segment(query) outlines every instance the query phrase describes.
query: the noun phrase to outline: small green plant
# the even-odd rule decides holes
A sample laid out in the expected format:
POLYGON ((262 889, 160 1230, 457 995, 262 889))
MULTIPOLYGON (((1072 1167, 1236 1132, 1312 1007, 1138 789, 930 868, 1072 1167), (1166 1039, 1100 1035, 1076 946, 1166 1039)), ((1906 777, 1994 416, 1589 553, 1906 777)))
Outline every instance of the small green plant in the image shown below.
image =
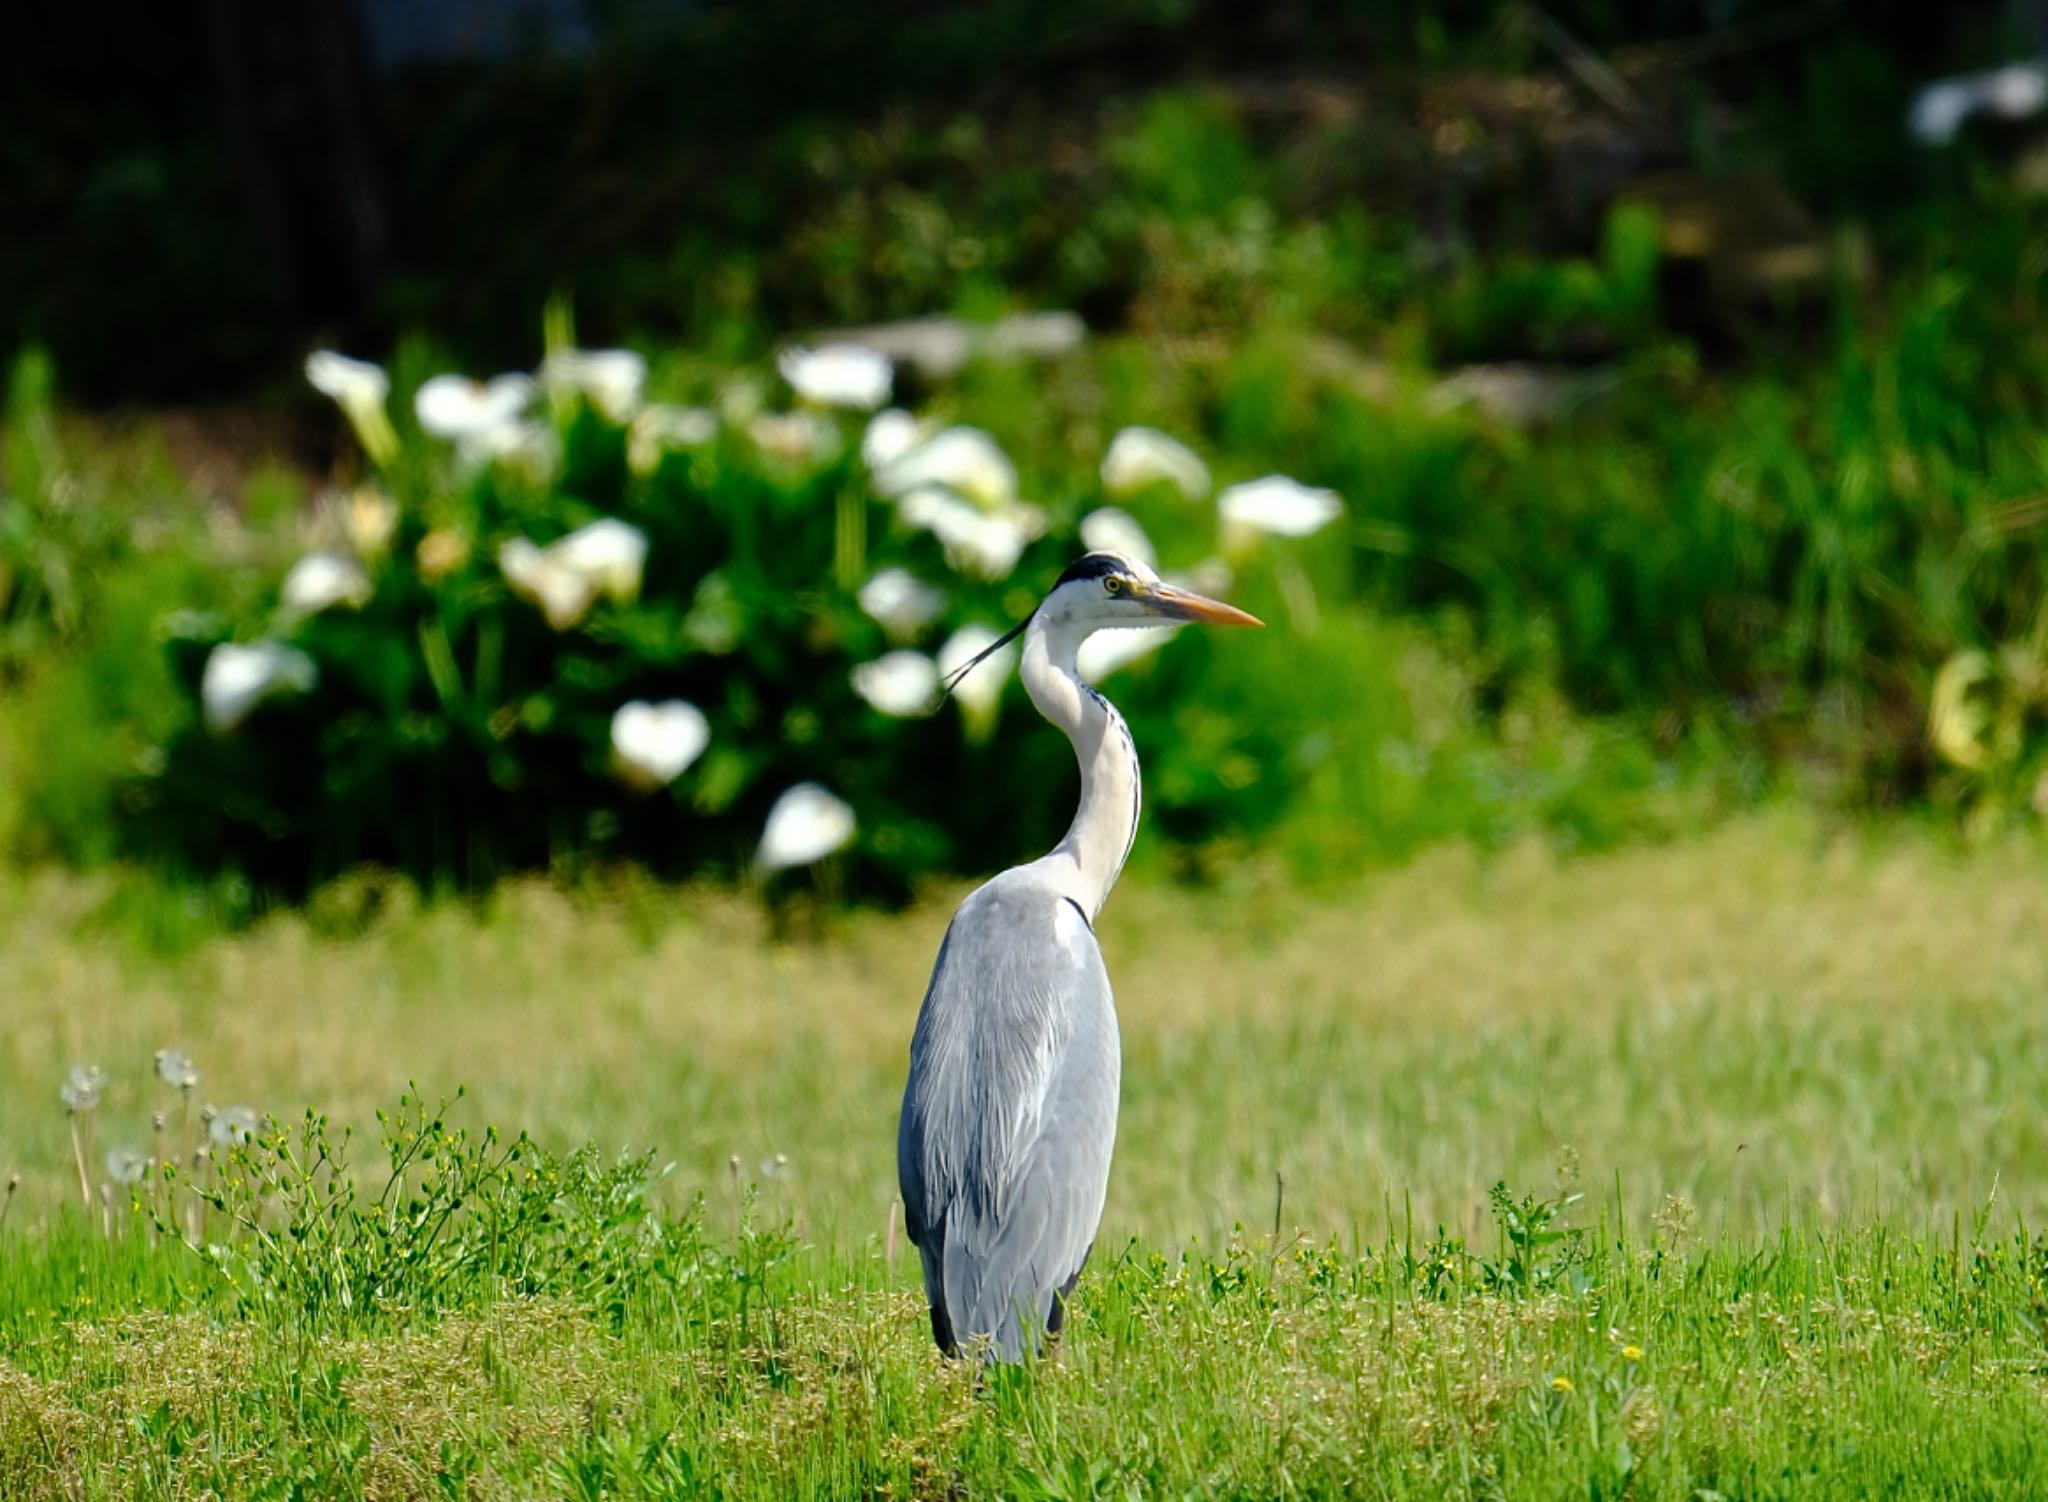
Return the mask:
POLYGON ((1488 1206, 1501 1242, 1497 1257, 1476 1259, 1485 1287, 1515 1297, 1552 1293, 1582 1294, 1592 1286, 1590 1245, 1586 1231, 1566 1225, 1569 1209, 1583 1197, 1575 1192, 1550 1199, 1532 1192, 1516 1199, 1503 1182, 1497 1182, 1488 1190, 1488 1206))
POLYGON ((1593 1249, 1585 1230, 1566 1225, 1569 1209, 1583 1197, 1576 1192, 1547 1197, 1531 1192, 1517 1198, 1498 1180, 1488 1191, 1487 1206, 1496 1231, 1498 1248, 1493 1257, 1474 1252, 1464 1239, 1439 1227, 1438 1233, 1409 1264, 1409 1277, 1430 1299, 1445 1300, 1457 1289, 1473 1288, 1512 1298, 1559 1293, 1575 1295, 1589 1291, 1596 1283, 1593 1249))

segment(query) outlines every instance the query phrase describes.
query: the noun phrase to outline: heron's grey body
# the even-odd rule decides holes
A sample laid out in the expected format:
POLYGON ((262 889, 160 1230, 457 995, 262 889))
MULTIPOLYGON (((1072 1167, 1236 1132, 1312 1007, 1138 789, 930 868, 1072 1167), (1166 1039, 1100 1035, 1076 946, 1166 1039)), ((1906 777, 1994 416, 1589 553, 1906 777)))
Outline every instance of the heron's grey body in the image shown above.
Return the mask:
POLYGON ((1147 568, 1112 554, 1091 554, 1068 571, 1027 625, 1019 675, 1037 708, 1073 740, 1081 772, 1080 806, 1065 838, 1046 857, 1000 874, 962 901, 942 944, 916 1027, 898 1137, 899 1177, 910 1238, 920 1249, 935 1339, 946 1352, 977 1347, 1001 1359, 1016 1360, 1061 1326, 1064 1302, 1093 1246, 1105 1198, 1117 1116, 1120 1064, 1117 1014, 1092 925, 1135 839, 1141 802, 1137 757, 1123 718, 1075 670, 1078 646, 1095 628, 1176 619, 1251 620, 1240 613, 1160 584, 1147 568))
POLYGON ((910 1237, 920 1247, 935 1339, 948 1352, 984 1337, 1002 1359, 1017 1359, 1040 1331, 1058 1329, 1061 1307, 1090 1251, 1103 1208, 1116 1123, 1120 1067, 1118 1034, 1109 981, 1093 935, 1078 909, 1024 867, 999 876, 964 901, 942 946, 913 1041, 914 1064, 899 1131, 899 1170, 910 1237))

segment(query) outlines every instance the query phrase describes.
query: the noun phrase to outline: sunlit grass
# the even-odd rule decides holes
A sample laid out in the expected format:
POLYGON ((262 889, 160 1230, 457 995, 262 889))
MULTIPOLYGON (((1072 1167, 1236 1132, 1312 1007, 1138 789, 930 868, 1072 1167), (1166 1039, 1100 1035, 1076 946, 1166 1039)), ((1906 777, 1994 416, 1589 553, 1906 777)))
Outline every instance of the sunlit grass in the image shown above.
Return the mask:
POLYGON ((0 1052, 0 1179, 18 1165, 25 1183, 0 1239, 0 1493, 255 1495, 282 1476, 312 1492, 372 1495, 1445 1495, 2022 1495, 2048 1453, 2047 1266, 2033 1232, 2048 1210, 2046 885, 2027 843, 1962 853, 1926 832, 1759 819, 1685 845, 1562 862, 1533 847, 1488 860, 1456 852, 1305 898, 1255 868, 1201 893, 1136 883, 1115 894, 1101 926, 1124 1021, 1126 1102, 1104 1231, 1058 1366, 982 1387, 931 1353, 909 1251, 890 1235, 895 1111, 909 1029, 952 893, 903 915, 832 916, 788 939, 737 897, 632 885, 593 895, 515 884, 482 909, 343 899, 166 957, 136 944, 137 896, 73 877, 9 877, 0 910, 12 995, 0 1052), (665 1256, 607 1303, 468 1287, 452 1308, 287 1319, 124 1215, 113 1245, 82 1215, 59 1084, 73 1062, 107 1068, 97 1143, 148 1145, 157 1108, 175 1145, 197 1129, 149 1067, 160 1046, 188 1048, 204 1076, 196 1104, 245 1102, 367 1129, 413 1080, 429 1100, 467 1085, 455 1119, 527 1127, 552 1148, 656 1149, 665 1256), (1574 1255, 1517 1282, 1486 1191, 1495 1181, 1570 1205, 1574 1255), (793 1243, 736 1239, 749 1226, 794 1225, 793 1243))
MULTIPOLYGON (((1406 1219, 1468 1227, 1494 1179, 1547 1183, 1567 1147, 1596 1191, 1619 1174, 1638 1220, 1682 1193, 1716 1230, 1775 1225, 1789 1204, 1831 1214, 1890 1212, 1941 1223, 1997 1192, 2005 1207, 2048 1222, 2048 1119, 2035 1108, 2048 1057, 2038 1006, 2048 987, 2048 893, 2033 845, 2010 843, 1964 858, 1934 838, 1762 820, 1687 845, 1560 863, 1533 847, 1493 860, 1445 851, 1403 870, 1305 898, 1253 870, 1222 891, 1126 885, 1101 920, 1127 1053, 1121 1140, 1104 1233, 1170 1241, 1271 1222, 1275 1172, 1285 1174, 1287 1220, 1315 1233, 1380 1235, 1406 1219)), ((893 1133, 910 1029, 953 894, 901 916, 855 914, 779 943, 756 908, 728 894, 638 887, 581 901, 536 883, 507 888, 484 909, 398 905, 356 937, 334 940, 335 916, 286 917, 167 959, 123 941, 95 882, 7 877, 0 917, 11 999, 0 1043, 0 1171, 25 1174, 17 1226, 77 1193, 59 1085, 74 1062, 108 1069, 97 1142, 150 1147, 150 1112, 185 1110, 149 1067, 157 1047, 185 1047, 205 1074, 195 1103, 247 1103, 290 1117, 309 1104, 360 1128, 413 1081, 429 1099, 468 1087, 475 1118, 528 1127, 554 1146, 650 1147, 677 1164, 674 1190, 730 1200, 732 1157, 749 1180, 778 1152, 790 1162, 764 1189, 813 1234, 852 1244, 883 1231, 894 1190, 893 1133)))

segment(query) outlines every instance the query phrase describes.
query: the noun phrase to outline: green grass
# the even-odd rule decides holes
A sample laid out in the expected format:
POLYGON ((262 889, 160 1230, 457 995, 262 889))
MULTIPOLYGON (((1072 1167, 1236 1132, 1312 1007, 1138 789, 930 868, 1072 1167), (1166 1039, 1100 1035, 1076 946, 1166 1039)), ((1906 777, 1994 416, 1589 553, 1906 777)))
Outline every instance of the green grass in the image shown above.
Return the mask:
MULTIPOLYGON (((592 895, 512 885, 484 908, 413 908, 401 887, 365 922, 371 889, 166 957, 133 942, 148 892, 61 876, 4 879, 0 927, 15 999, 0 1047, 0 1171, 25 1175, 0 1241, 0 1495, 269 1495, 2026 1496, 2048 1458, 2047 1119, 2040 1107, 2048 902, 2033 844, 1960 853, 1922 832, 1758 819, 1692 843, 1560 863, 1533 846, 1482 862, 1455 851, 1306 900, 1257 867, 1203 893, 1136 885, 1116 894, 1102 926, 1126 1036, 1125 1111, 1104 1231, 1058 1364, 980 1384, 931 1352, 911 1256, 891 1232, 894 1106, 918 993, 952 893, 899 917, 836 916, 787 941, 735 898, 630 885, 592 895), (448 1120, 532 1128, 555 1221, 485 1238, 526 1190, 483 1184, 440 1236, 402 1226, 353 1239, 287 1174, 244 1203, 280 1249, 210 1218, 218 1266, 122 1214, 112 1241, 82 1215, 57 1083, 73 1060, 110 1066, 97 1143, 149 1140, 149 1054, 183 1045, 207 1073, 201 1095, 362 1128, 353 1160, 375 1168, 374 1117, 415 1080, 428 1100, 470 1086, 448 1120), (585 1142, 674 1161, 644 1206, 559 1161, 585 1142)), ((413 1172, 400 1199, 449 1197, 413 1172)))

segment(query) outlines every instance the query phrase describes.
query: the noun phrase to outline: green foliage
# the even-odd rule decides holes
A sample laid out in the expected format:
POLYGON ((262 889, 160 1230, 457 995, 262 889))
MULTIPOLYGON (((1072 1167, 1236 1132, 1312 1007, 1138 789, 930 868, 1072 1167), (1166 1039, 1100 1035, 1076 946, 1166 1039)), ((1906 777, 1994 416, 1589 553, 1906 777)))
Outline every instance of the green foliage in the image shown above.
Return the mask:
POLYGON ((4 431, 0 431, 0 449, 6 460, 0 476, 0 685, 19 677, 36 658, 77 636, 86 617, 92 580, 117 554, 126 541, 126 515, 120 502, 89 492, 65 450, 57 429, 52 365, 47 353, 31 347, 16 356, 8 378, 4 431))

